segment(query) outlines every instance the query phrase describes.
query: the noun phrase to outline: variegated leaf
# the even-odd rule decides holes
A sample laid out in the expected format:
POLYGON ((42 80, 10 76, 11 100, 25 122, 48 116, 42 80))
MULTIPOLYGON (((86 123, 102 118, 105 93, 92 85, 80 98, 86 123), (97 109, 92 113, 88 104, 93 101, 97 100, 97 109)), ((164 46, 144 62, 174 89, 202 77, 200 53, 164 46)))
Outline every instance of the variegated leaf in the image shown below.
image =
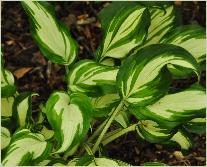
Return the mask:
POLYGON ((103 95, 107 93, 112 93, 116 92, 116 77, 118 70, 117 68, 101 65, 91 60, 85 60, 78 62, 74 67, 69 73, 68 78, 68 89, 73 92, 80 92, 85 93, 90 96, 99 96, 103 95))
POLYGON ((188 69, 192 71, 198 76, 200 75, 199 67, 196 61, 192 55, 184 49, 180 47, 172 45, 162 44, 155 45, 151 45, 144 48, 127 58, 121 66, 119 71, 117 75, 117 84, 120 96, 126 102, 130 104, 142 106, 153 103, 160 98, 165 95, 168 89, 171 82, 171 75, 168 70, 167 67, 168 64, 172 64, 176 67, 181 67, 185 69, 188 69))
POLYGON ((85 156, 81 158, 75 158, 71 160, 68 164, 68 166, 128 166, 130 165, 126 163, 118 160, 112 159, 106 157, 96 158, 92 156, 85 156))
POLYGON ((41 133, 45 138, 45 140, 47 140, 51 139, 54 135, 54 131, 49 129, 45 126, 43 126, 43 127, 39 133, 41 133))
POLYGON ((11 139, 9 130, 7 128, 3 127, 1 127, 1 150, 6 148, 9 144, 11 139))
POLYGON ((6 155, 4 159, 3 160, 2 165, 7 166, 19 166, 30 165, 34 165, 39 162, 48 157, 50 152, 51 152, 52 146, 50 143, 47 143, 42 135, 37 133, 32 133, 27 129, 23 129, 17 132, 12 136, 11 143, 8 147, 6 151, 6 155))
POLYGON ((159 43, 160 39, 170 30, 175 26, 175 13, 174 6, 170 4, 163 4, 161 8, 155 7, 150 7, 149 9, 151 17, 151 23, 148 30, 148 34, 147 38, 144 43, 144 44, 136 48, 136 50, 138 50, 146 46, 159 43))
POLYGON ((75 59, 77 54, 77 49, 76 44, 72 38, 67 27, 58 21, 57 20, 55 16, 54 8, 49 4, 45 2, 32 1, 28 1, 26 0, 22 2, 22 5, 26 12, 29 18, 32 35, 44 56, 51 60, 52 62, 60 64, 68 65, 72 63, 75 59))
POLYGON ((141 45, 146 37, 148 28, 150 23, 150 15, 147 9, 143 6, 139 4, 132 2, 114 2, 107 7, 103 9, 99 15, 101 20, 103 32, 104 32, 103 36, 103 40, 96 53, 96 57, 97 61, 101 62, 105 57, 111 57, 120 59, 125 57, 131 50, 137 46, 141 45))
POLYGON ((165 96, 155 103, 151 105, 145 107, 131 106, 130 109, 135 116, 139 119, 150 119, 160 123, 161 124, 165 127, 172 128, 176 127, 189 121, 194 118, 204 117, 206 113, 205 111, 206 109, 206 96, 205 91, 201 88, 197 86, 194 86, 190 88, 178 93, 173 94, 169 94, 165 96))
POLYGON ((14 97, 10 96, 12 97, 5 98, 1 98, 1 116, 6 117, 11 117, 12 115, 12 109, 14 101, 14 97))
POLYGON ((54 92, 49 98, 46 105, 46 114, 49 122, 54 130, 55 134, 55 136, 59 144, 59 147, 56 153, 64 152, 71 148, 75 145, 81 141, 81 140, 86 134, 89 128, 90 124, 90 119, 92 111, 92 107, 91 105, 88 97, 82 94, 78 93, 74 93, 70 95, 64 92, 54 92))
POLYGON ((14 95, 16 91, 16 88, 14 84, 14 79, 13 74, 9 71, 5 69, 1 68, 1 97, 9 97, 14 95))
POLYGON ((173 136, 173 132, 170 131, 164 127, 159 125, 159 124, 151 120, 141 120, 138 124, 136 129, 139 136, 144 139, 152 143, 157 143, 162 142, 168 140, 173 136))
POLYGON ((192 147, 192 144, 193 146, 190 136, 189 138, 189 134, 183 130, 180 129, 170 140, 171 141, 175 142, 180 145, 181 149, 186 150, 187 150, 192 147))
POLYGON ((184 125, 185 129, 188 129, 186 130, 192 133, 201 134, 205 134, 206 132, 206 118, 195 118, 193 119, 184 125))
POLYGON ((125 108, 123 109, 122 110, 122 111, 118 113, 114 120, 121 125, 122 128, 127 128, 130 124, 130 118, 129 120, 130 116, 130 113, 126 111, 126 108, 125 108))
POLYGON ((181 26, 171 30, 159 41, 162 43, 167 43, 177 45, 181 47, 182 47, 188 51, 195 57, 198 62, 201 62, 205 60, 206 58, 206 33, 204 28, 200 26, 196 25, 187 25, 185 26, 181 26))
POLYGON ((107 94, 100 97, 97 97, 91 98, 91 102, 93 107, 93 116, 96 117, 105 117, 111 112, 113 107, 116 107, 120 100, 120 99, 119 95, 114 93, 115 94, 107 94))
POLYGON ((29 127, 31 123, 32 119, 32 96, 37 95, 39 94, 27 92, 25 93, 19 94, 15 99, 13 106, 13 113, 12 118, 13 116, 13 122, 16 122, 18 126, 22 128, 25 127, 29 127))

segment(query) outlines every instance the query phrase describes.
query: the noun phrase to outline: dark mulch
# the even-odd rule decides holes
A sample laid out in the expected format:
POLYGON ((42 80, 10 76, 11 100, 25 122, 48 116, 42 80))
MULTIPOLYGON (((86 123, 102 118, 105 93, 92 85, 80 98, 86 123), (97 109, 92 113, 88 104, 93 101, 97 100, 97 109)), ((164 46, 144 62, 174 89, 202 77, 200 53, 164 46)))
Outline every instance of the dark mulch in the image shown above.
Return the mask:
MULTIPOLYGON (((2 18, 1 22, 2 42, 3 53, 6 67, 16 76, 16 84, 18 88, 18 92, 31 91, 38 92, 40 96, 33 98, 33 111, 35 112, 39 110, 38 105, 45 102, 53 90, 64 90, 67 86, 64 81, 65 69, 63 66, 57 65, 52 63, 43 57, 38 48, 35 44, 30 34, 28 20, 19 2, 2 2, 2 12, 1 14, 2 18)), ((171 165, 205 165, 206 147, 206 139, 205 135, 201 136, 197 135, 193 135, 193 139, 195 142, 195 147, 184 155, 184 159, 175 158, 174 151, 179 151, 179 148, 167 148, 169 147, 139 141, 135 135, 130 133, 115 141, 107 146, 108 155, 113 158, 119 159, 135 165, 140 165, 148 161, 159 161, 171 165)), ((52 2, 55 6, 57 17, 65 23, 70 28, 72 35, 77 41, 79 45, 79 59, 89 58, 88 59, 93 58, 93 54, 101 38, 100 22, 97 19, 97 14, 103 6, 109 2, 68 2, 52 2)), ((205 2, 181 2, 177 1, 176 4, 182 16, 182 24, 198 23, 204 27, 206 26, 205 2)), ((193 77, 187 80, 175 81, 172 86, 176 88, 185 88, 196 81, 193 77)), ((205 86, 206 75, 204 71, 202 74, 202 85, 205 86)))

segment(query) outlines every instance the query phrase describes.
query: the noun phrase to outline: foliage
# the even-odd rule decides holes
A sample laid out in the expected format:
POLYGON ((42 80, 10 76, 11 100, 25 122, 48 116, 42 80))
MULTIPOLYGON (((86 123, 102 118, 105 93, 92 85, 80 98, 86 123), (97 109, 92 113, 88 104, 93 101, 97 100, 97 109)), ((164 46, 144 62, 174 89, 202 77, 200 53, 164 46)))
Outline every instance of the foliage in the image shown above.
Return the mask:
MULTIPOLYGON (((45 57, 55 63, 65 65, 67 70, 66 79, 68 86, 66 91, 56 91, 52 93, 46 103, 41 105, 38 119, 33 119, 31 97, 38 94, 30 92, 18 93, 14 84, 14 76, 2 65, 1 71, 2 109, 2 125, 1 130, 2 148, 2 165, 42 165, 95 166, 126 166, 131 165, 124 162, 106 157, 101 147, 131 131, 137 134, 137 139, 143 139, 153 143, 178 146, 184 151, 194 147, 189 133, 205 134, 205 90, 199 83, 201 70, 200 65, 205 59, 205 30, 198 25, 176 26, 176 21, 173 3, 113 2, 102 10, 99 15, 102 26, 103 38, 96 52, 94 60, 85 60, 75 61, 78 54, 77 45, 66 26, 56 19, 53 7, 48 2, 22 1, 22 5, 29 18, 32 36, 45 57), (170 93, 170 86, 174 78, 181 77, 188 77, 193 75, 197 77, 197 83, 186 89, 178 92, 170 93), (136 118, 136 122, 132 122, 130 118, 133 114, 136 118), (100 123, 99 127, 93 128, 96 123, 100 123), (108 131, 112 125, 114 130, 108 131), (115 61, 120 63, 115 65, 115 61)), ((145 166, 158 166, 166 164, 155 162, 145 162, 145 166)))

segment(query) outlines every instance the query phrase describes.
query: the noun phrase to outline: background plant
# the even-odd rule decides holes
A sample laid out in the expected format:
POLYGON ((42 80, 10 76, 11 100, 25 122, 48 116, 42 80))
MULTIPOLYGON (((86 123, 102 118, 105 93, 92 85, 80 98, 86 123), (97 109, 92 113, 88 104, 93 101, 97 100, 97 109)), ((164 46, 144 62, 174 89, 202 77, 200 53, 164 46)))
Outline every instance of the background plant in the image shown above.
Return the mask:
MULTIPOLYGON (((121 11, 128 11, 122 15, 119 13, 112 13, 111 18, 103 15, 104 11, 100 14, 104 34, 103 41, 97 51, 96 61, 81 61, 76 65, 66 67, 68 71, 68 90, 69 94, 65 92, 57 92, 51 95, 37 122, 31 119, 31 104, 30 99, 33 94, 23 96, 19 96, 13 106, 13 113, 11 120, 19 120, 17 127, 13 127, 12 133, 17 128, 28 128, 33 131, 43 134, 48 142, 44 142, 44 138, 39 139, 39 134, 35 134, 35 141, 30 142, 43 142, 45 150, 35 150, 40 157, 32 156, 27 156, 26 160, 21 160, 25 154, 31 154, 32 150, 28 150, 17 160, 16 164, 27 164, 32 159, 36 164, 46 158, 51 159, 50 152, 58 153, 63 152, 65 153, 64 157, 73 155, 78 146, 83 147, 84 144, 89 156, 82 156, 69 162, 69 164, 83 165, 107 163, 111 165, 117 165, 122 162, 109 160, 98 158, 94 158, 94 154, 97 150, 100 143, 106 144, 129 131, 137 131, 140 137, 154 143, 161 142, 183 141, 184 143, 179 143, 183 149, 187 149, 192 145, 183 128, 185 122, 185 127, 196 122, 204 122, 205 110, 204 97, 205 99, 205 91, 197 84, 183 92, 167 95, 172 77, 172 75, 181 77, 195 73, 199 77, 200 70, 195 58, 198 60, 203 58, 197 58, 193 54, 192 47, 188 47, 187 51, 181 48, 167 44, 157 44, 157 43, 170 43, 181 45, 186 42, 191 44, 196 41, 194 37, 188 38, 190 34, 180 33, 180 29, 171 31, 179 31, 178 36, 169 37, 170 31, 163 38, 160 31, 172 28, 174 17, 172 18, 173 6, 164 5, 161 9, 150 6, 146 7, 138 4, 134 5, 126 3, 121 11), (85 138, 86 133, 92 123, 91 119, 96 119, 97 116, 106 119, 89 139, 85 138), (161 27, 153 28, 153 21, 150 16, 153 18, 153 12, 160 12, 161 18, 167 17, 168 22, 162 21, 167 26, 160 30, 161 27), (46 116, 54 131, 55 137, 50 138, 53 134, 52 131, 47 129, 46 131, 33 129, 39 125, 44 126, 42 119, 45 115, 46 112, 46 116), (123 127, 119 128, 113 132, 106 134, 107 130, 114 119, 123 127), (128 125, 129 120, 122 122, 129 116, 125 114, 135 114, 139 121, 132 125, 128 125), (133 26, 126 30, 126 23, 122 20, 135 15, 132 21, 133 26), (182 38, 186 39, 184 42, 173 43, 169 38, 182 38), (199 102, 194 102, 195 106, 190 106, 186 97, 191 97, 192 101, 196 100, 199 102), (129 53, 120 52, 121 48, 130 49, 129 53), (115 59, 121 59, 119 65, 114 64, 115 59), (51 150, 50 142, 53 143, 54 151, 51 150), (109 22, 103 23, 104 18, 108 18, 109 22), (163 17, 163 7, 167 11, 163 17), (68 119, 70 115, 77 119, 68 119), (163 109, 157 114, 158 108, 163 109), (169 100, 176 100, 170 104, 169 100), (154 112, 157 116, 151 117, 154 112), (83 94, 89 95, 90 99, 83 94), (143 29, 142 24, 146 24, 143 29), (143 46, 148 46, 141 50, 143 46), (72 128, 71 132, 67 128, 72 128)), ((32 33, 43 54, 49 58, 54 62, 64 64, 69 64, 75 58, 68 56, 77 51, 71 49, 75 44, 71 37, 65 41, 65 31, 54 17, 54 13, 49 10, 45 3, 24 3, 24 7, 30 17, 32 33), (48 33, 47 28, 48 24, 52 25, 57 36, 50 35, 43 36, 48 33), (49 42, 57 40, 61 47, 54 49, 54 44, 49 42), (33 24, 41 22, 44 13, 45 17, 46 28, 43 24, 33 24), (31 16, 31 10, 36 14, 31 16), (61 54, 55 52, 63 50, 61 54), (55 55, 50 58, 49 55, 55 55)), ((10 145, 7 149, 3 164, 11 163, 17 152, 14 152, 8 156, 7 153, 13 145, 24 143, 23 139, 16 137, 20 133, 16 133, 13 138, 10 145)), ((201 48, 197 49, 196 54, 199 57, 204 57, 205 52, 203 52, 205 36, 204 30, 198 26, 198 31, 201 35, 197 36, 196 43, 200 43, 201 48)), ((33 134, 23 129, 21 133, 28 132, 24 139, 28 141, 33 134)), ((114 11, 115 5, 113 4, 104 10, 114 11)), ((186 30, 192 29, 193 33, 196 27, 193 26, 186 30)), ((14 84, 7 82, 8 86, 14 84)), ((154 23, 157 23, 156 18, 154 18, 154 23)), ((11 119, 6 116, 6 120, 11 119)))

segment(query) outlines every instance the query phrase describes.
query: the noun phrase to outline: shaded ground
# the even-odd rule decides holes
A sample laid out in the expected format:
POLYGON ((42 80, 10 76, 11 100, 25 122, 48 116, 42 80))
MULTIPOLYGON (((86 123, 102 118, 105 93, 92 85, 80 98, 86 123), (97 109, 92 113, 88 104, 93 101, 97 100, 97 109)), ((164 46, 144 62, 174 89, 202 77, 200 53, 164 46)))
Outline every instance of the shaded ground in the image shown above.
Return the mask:
MULTIPOLYGON (((64 77, 65 71, 64 67, 52 63, 44 58, 35 44, 29 31, 28 20, 19 2, 2 2, 2 14, 1 12, 2 19, 1 23, 2 27, 2 46, 6 67, 15 75, 17 87, 19 92, 32 91, 39 93, 40 96, 33 98, 33 110, 34 112, 38 111, 38 107, 41 102, 45 102, 50 94, 54 90, 62 90, 66 89, 66 85, 64 82, 64 77)), ((139 165, 149 161, 160 161, 172 165, 205 165, 206 140, 205 135, 203 136, 194 135, 193 139, 195 142, 195 148, 186 153, 184 159, 179 159, 174 156, 174 151, 179 151, 179 148, 169 148, 158 145, 138 141, 135 135, 130 133, 115 141, 107 146, 108 153, 111 157, 125 161, 134 165, 139 165)), ((78 42, 79 46, 79 59, 89 58, 93 58, 92 52, 96 49, 101 37, 100 23, 97 19, 97 14, 103 6, 109 2, 103 2, 97 3, 93 2, 51 2, 54 4, 57 15, 64 23, 70 27, 72 35, 78 42)), ((206 20, 205 16, 205 2, 176 2, 178 9, 182 15, 183 24, 197 23, 205 27, 206 20)), ((185 88, 195 81, 194 77, 190 79, 181 81, 175 81, 172 86, 176 88, 185 88)), ((205 72, 202 73, 202 85, 205 86, 205 72)))

